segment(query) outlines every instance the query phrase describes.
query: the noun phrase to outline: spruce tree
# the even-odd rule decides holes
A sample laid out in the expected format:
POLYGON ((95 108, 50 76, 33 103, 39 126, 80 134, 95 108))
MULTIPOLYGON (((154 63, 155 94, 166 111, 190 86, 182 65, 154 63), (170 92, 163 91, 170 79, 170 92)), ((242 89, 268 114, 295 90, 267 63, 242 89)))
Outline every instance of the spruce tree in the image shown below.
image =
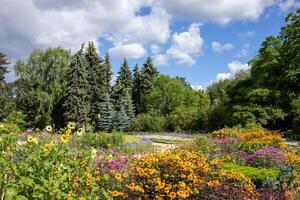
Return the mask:
POLYGON ((141 89, 143 94, 147 94, 152 88, 152 80, 159 75, 158 71, 154 65, 153 66, 152 58, 150 57, 148 57, 141 70, 141 89))
POLYGON ((67 84, 66 89, 63 107, 64 107, 64 115, 66 121, 74 121, 79 123, 83 126, 88 120, 88 113, 90 108, 89 101, 88 93, 87 92, 89 88, 87 77, 87 62, 83 50, 83 44, 81 48, 72 58, 71 63, 67 72, 66 79, 67 84))
POLYGON ((115 113, 114 126, 115 130, 123 131, 128 129, 129 125, 129 120, 130 120, 126 113, 126 112, 123 106, 120 109, 120 111, 118 111, 115 113))
POLYGON ((97 124, 99 129, 102 130, 111 132, 113 130, 114 126, 114 113, 113 106, 111 102, 111 100, 108 93, 105 96, 105 97, 104 101, 100 103, 100 115, 98 115, 98 119, 99 119, 97 124))
POLYGON ((141 78, 139 68, 137 64, 135 65, 133 72, 133 83, 132 98, 134 105, 135 109, 135 113, 138 114, 140 110, 141 93, 141 78))
POLYGON ((110 93, 111 91, 111 86, 112 72, 112 68, 110 60, 110 57, 108 53, 106 53, 103 64, 99 67, 101 67, 101 92, 103 95, 103 99, 105 99, 105 97, 106 93, 110 93))
POLYGON ((112 92, 112 96, 114 103, 116 111, 120 111, 122 104, 122 98, 123 98, 125 94, 125 90, 128 89, 131 91, 133 85, 131 72, 126 59, 124 57, 124 61, 121 67, 119 73, 118 71, 118 76, 112 92))
POLYGON ((100 103, 101 103, 103 99, 102 88, 102 78, 101 64, 101 60, 97 52, 93 42, 89 42, 88 45, 85 55, 87 62, 87 78, 89 85, 88 94, 90 102, 90 107, 89 118, 92 124, 95 124, 96 120, 96 116, 100 113, 99 109, 100 107, 100 103))
POLYGON ((130 120, 134 117, 135 117, 135 111, 132 99, 131 91, 128 89, 126 89, 125 92, 123 99, 123 106, 126 114, 130 120))
POLYGON ((5 74, 8 73, 7 68, 7 66, 9 63, 5 57, 7 57, 4 54, 0 52, 0 94, 1 96, 4 95, 5 91, 5 84, 6 86, 5 79, 5 74))

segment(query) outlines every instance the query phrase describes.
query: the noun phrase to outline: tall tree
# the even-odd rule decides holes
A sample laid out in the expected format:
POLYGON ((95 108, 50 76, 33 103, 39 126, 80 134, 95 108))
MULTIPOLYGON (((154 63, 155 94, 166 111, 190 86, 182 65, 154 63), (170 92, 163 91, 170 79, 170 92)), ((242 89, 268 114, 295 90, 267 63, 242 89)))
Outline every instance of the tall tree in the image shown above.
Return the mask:
POLYGON ((113 104, 112 106, 111 100, 108 93, 105 96, 105 97, 104 101, 100 103, 100 114, 98 118, 98 122, 97 124, 99 129, 102 130, 111 132, 113 130, 114 126, 114 113, 113 104))
POLYGON ((88 120, 88 114, 90 107, 89 102, 89 98, 87 92, 89 88, 87 77, 87 62, 83 50, 83 44, 81 48, 72 58, 72 60, 67 72, 66 79, 67 84, 66 89, 64 102, 63 106, 64 110, 65 121, 73 121, 78 123, 83 126, 88 120))
POLYGON ((63 93, 65 89, 65 77, 68 66, 70 62, 70 51, 59 47, 57 48, 49 48, 45 50, 34 50, 26 61, 17 61, 14 67, 14 71, 19 78, 16 82, 16 92, 17 108, 21 109, 27 117, 26 120, 29 127, 35 126, 42 128, 54 122, 58 127, 61 122, 63 93))
POLYGON ((92 124, 96 124, 96 117, 100 112, 100 104, 103 100, 102 85, 102 77, 103 79, 101 68, 101 60, 98 54, 93 42, 89 42, 87 48, 85 55, 87 62, 87 78, 89 85, 88 94, 90 101, 90 107, 89 118, 92 124))
POLYGON ((9 63, 5 57, 5 55, 4 54, 0 52, 0 121, 7 115, 8 115, 11 109, 12 100, 6 95, 7 91, 7 86, 5 80, 5 74, 8 73, 7 66, 9 63))
POLYGON ((123 99, 123 106, 126 114, 130 120, 135 116, 135 111, 132 99, 131 91, 128 89, 126 89, 125 92, 123 99))
POLYGON ((123 106, 122 106, 120 110, 121 111, 119 111, 115 113, 114 126, 115 130, 123 131, 128 129, 129 124, 129 120, 130 120, 126 113, 126 112, 123 106))
POLYGON ((111 86, 112 72, 112 68, 109 54, 107 52, 105 55, 103 64, 101 66, 101 93, 103 94, 103 98, 105 99, 106 93, 110 93, 111 91, 111 86))
POLYGON ((139 68, 137 64, 136 64, 133 70, 133 84, 132 97, 135 109, 135 113, 137 114, 140 113, 140 109, 141 93, 141 78, 139 68))
POLYGON ((118 71, 118 76, 112 92, 112 97, 114 101, 115 109, 119 112, 122 106, 122 98, 124 97, 125 93, 125 92, 128 88, 131 92, 132 90, 133 83, 132 78, 131 71, 128 64, 127 59, 126 61, 125 57, 121 67, 119 73, 118 71))
POLYGON ((152 88, 153 84, 152 83, 153 79, 159 75, 158 71, 154 65, 153 66, 152 58, 150 57, 148 57, 143 65, 142 69, 141 70, 141 86, 142 92, 143 94, 147 94, 152 88))

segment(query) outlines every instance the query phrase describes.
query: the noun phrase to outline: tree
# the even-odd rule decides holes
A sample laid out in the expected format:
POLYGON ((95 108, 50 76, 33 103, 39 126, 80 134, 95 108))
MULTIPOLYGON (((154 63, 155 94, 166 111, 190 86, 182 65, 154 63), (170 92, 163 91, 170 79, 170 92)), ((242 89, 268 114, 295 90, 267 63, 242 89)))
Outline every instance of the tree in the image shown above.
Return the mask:
POLYGON ((58 126, 62 125, 62 104, 63 94, 66 85, 65 81, 65 77, 70 61, 70 51, 59 47, 57 48, 49 48, 45 50, 34 50, 26 61, 17 61, 14 67, 14 71, 19 78, 15 83, 17 108, 23 111, 26 116, 27 127, 36 127, 43 128, 47 125, 54 123, 58 126))
POLYGON ((90 101, 90 108, 89 117, 93 125, 94 124, 96 123, 96 117, 100 112, 99 107, 100 109, 100 104, 103 100, 103 96, 102 83, 103 85, 102 79, 104 78, 102 74, 101 67, 101 60, 97 52, 93 42, 89 42, 88 45, 85 55, 87 62, 87 78, 89 85, 88 94, 90 101))
POLYGON ((112 68, 110 60, 110 57, 108 53, 106 53, 103 64, 101 66, 101 93, 103 94, 104 100, 106 95, 106 94, 111 92, 111 85, 112 73, 111 68, 112 68))
POLYGON ((152 88, 152 82, 154 78, 158 76, 158 70, 154 66, 151 57, 148 57, 143 65, 143 66, 141 70, 141 89, 143 94, 147 94, 152 88))
POLYGON ((65 120, 68 121, 73 121, 78 123, 81 125, 85 125, 88 121, 88 113, 90 108, 89 101, 88 93, 87 92, 89 88, 87 77, 87 62, 83 50, 83 44, 81 48, 72 58, 72 60, 67 72, 66 79, 67 84, 65 93, 64 104, 63 103, 65 120))
POLYGON ((140 109, 141 93, 141 79, 139 69, 137 64, 134 68, 133 73, 133 84, 132 97, 135 109, 135 113, 137 114, 140 113, 140 109))
POLYGON ((135 112, 133 103, 132 98, 131 91, 128 89, 126 89, 125 92, 123 99, 123 106, 126 114, 130 120, 135 116, 135 112))
POLYGON ((105 97, 104 101, 100 103, 100 112, 99 119, 97 124, 100 130, 108 131, 110 132, 113 130, 114 126, 114 113, 113 106, 111 102, 111 100, 108 93, 105 96, 105 97))
POLYGON ((112 94, 112 98, 114 102, 115 110, 119 112, 122 106, 122 98, 124 97, 125 93, 125 92, 128 88, 131 92, 132 91, 132 87, 133 85, 131 72, 126 59, 124 57, 124 60, 119 72, 118 71, 118 76, 115 84, 113 88, 112 94))
POLYGON ((129 125, 129 117, 127 115, 125 110, 123 106, 122 106, 120 110, 121 111, 116 112, 115 115, 114 126, 116 130, 123 131, 128 129, 129 125))
POLYGON ((7 57, 2 53, 0 51, 0 121, 9 114, 14 106, 14 101, 13 103, 12 98, 9 98, 7 94, 7 89, 8 89, 7 85, 5 81, 5 74, 8 73, 7 66, 9 63, 5 57, 7 57))

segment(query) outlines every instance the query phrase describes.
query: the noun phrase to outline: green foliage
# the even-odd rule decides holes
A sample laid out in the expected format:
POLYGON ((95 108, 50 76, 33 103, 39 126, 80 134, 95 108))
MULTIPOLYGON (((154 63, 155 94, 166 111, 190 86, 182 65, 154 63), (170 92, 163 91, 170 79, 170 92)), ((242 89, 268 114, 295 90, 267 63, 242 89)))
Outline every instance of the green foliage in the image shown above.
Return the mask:
POLYGON ((146 94, 151 90, 153 85, 152 84, 153 79, 157 77, 159 73, 155 66, 153 65, 152 58, 150 57, 148 57, 145 63, 144 63, 140 73, 140 86, 142 93, 142 94, 146 94))
POLYGON ((45 50, 34 50, 26 61, 19 61, 15 64, 14 69, 16 74, 19 78, 16 82, 16 91, 17 107, 25 113, 28 127, 36 126, 42 128, 54 121, 58 125, 60 122, 56 119, 61 119, 55 116, 61 115, 61 102, 65 88, 65 77, 70 60, 70 51, 69 51, 59 47, 57 48, 49 48, 45 50))
POLYGON ((24 112, 18 111, 14 111, 10 113, 4 120, 5 123, 13 124, 17 125, 20 129, 21 130, 23 130, 25 125, 25 120, 26 116, 22 113, 24 112))
POLYGON ((239 143, 237 146, 238 149, 244 151, 248 153, 252 153, 259 149, 263 148, 265 145, 259 141, 253 140, 255 141, 248 141, 239 143))
POLYGON ((133 86, 132 93, 133 101, 135 109, 135 113, 137 114, 140 113, 140 107, 142 91, 141 84, 141 77, 140 72, 138 66, 139 65, 136 65, 133 70, 133 86))
POLYGON ((85 57, 87 61, 87 78, 89 86, 88 91, 88 95, 90 103, 90 108, 89 117, 93 125, 94 124, 96 123, 96 115, 100 113, 99 108, 100 108, 100 104, 103 100, 103 94, 101 89, 102 85, 102 72, 100 67, 101 65, 101 60, 98 54, 93 42, 89 42, 87 48, 85 55, 85 57))
POLYGON ((132 99, 131 91, 128 89, 124 91, 126 92, 125 93, 123 98, 123 102, 124 110, 126 114, 130 121, 135 115, 135 111, 132 99))
POLYGON ((114 126, 114 118, 115 114, 113 108, 113 104, 112 106, 111 100, 108 94, 107 93, 104 100, 105 101, 100 104, 100 115, 96 116, 98 117, 98 124, 97 122, 98 127, 100 130, 109 131, 109 132, 113 130, 114 126))
POLYGON ((246 166, 242 166, 232 163, 225 163, 224 166, 225 169, 232 170, 243 174, 250 178, 253 183, 258 187, 261 187, 266 180, 271 179, 276 179, 279 174, 279 170, 277 169, 267 168, 269 169, 263 168, 258 168, 246 166))
POLYGON ((105 133, 99 132, 101 133, 88 133, 79 138, 80 144, 87 148, 93 147, 94 148, 101 148, 99 147, 105 148, 114 147, 122 145, 125 141, 123 136, 119 133, 105 133))
POLYGON ((65 121, 72 121, 80 123, 82 126, 88 122, 88 115, 90 107, 89 102, 89 98, 87 92, 89 88, 87 77, 87 62, 85 57, 83 53, 83 45, 80 50, 72 57, 72 61, 68 69, 66 76, 66 88, 64 98, 64 104, 63 102, 65 121))
POLYGON ((127 130, 129 126, 130 118, 128 117, 126 112, 123 106, 122 106, 120 110, 121 111, 117 111, 115 112, 114 125, 114 129, 119 131, 123 131, 127 130))
POLYGON ((167 126, 167 121, 165 117, 161 116, 154 116, 150 114, 140 114, 133 118, 130 125, 130 130, 135 131, 144 131, 157 132, 166 130, 167 126))
POLYGON ((196 137, 195 140, 196 147, 195 147, 196 149, 201 151, 205 154, 208 154, 213 150, 214 146, 210 141, 208 137, 206 136, 204 136, 200 135, 196 137))
POLYGON ((16 133, 22 130, 18 127, 18 125, 17 124, 5 123, 0 123, 0 135, 5 134, 11 134, 16 133))
POLYGON ((5 90, 5 84, 6 86, 5 79, 5 74, 8 73, 7 68, 7 66, 9 63, 5 57, 7 56, 5 55, 4 54, 0 52, 0 95, 2 96, 4 94, 5 90))

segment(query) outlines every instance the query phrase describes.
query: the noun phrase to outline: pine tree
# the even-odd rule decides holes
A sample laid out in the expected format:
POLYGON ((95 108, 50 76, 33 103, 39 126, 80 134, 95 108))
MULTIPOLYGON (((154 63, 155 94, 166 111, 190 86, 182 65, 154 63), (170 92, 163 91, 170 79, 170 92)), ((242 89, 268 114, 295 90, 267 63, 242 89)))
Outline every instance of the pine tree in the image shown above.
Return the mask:
POLYGON ((129 120, 130 120, 126 113, 126 112, 123 106, 122 106, 120 110, 115 113, 115 117, 114 124, 115 130, 123 131, 128 129, 129 125, 129 120))
POLYGON ((5 84, 6 86, 5 79, 5 74, 8 73, 7 68, 7 66, 9 63, 5 57, 5 55, 4 54, 0 52, 0 95, 4 95, 5 91, 5 84))
POLYGON ((131 91, 128 89, 126 89, 125 92, 123 100, 123 106, 126 114, 129 118, 131 120, 134 116, 135 118, 135 111, 132 99, 131 91))
POLYGON ((141 78, 139 68, 137 64, 134 68, 133 73, 133 84, 132 97, 135 109, 135 113, 138 114, 140 110, 141 93, 141 78))
POLYGON ((103 77, 101 69, 101 60, 97 52, 93 42, 89 42, 88 45, 87 50, 85 54, 85 57, 87 61, 87 78, 89 85, 88 94, 90 102, 90 108, 89 117, 91 121, 92 124, 95 124, 96 120, 96 116, 100 113, 99 108, 100 108, 100 104, 103 100, 102 85, 102 81, 103 77))
POLYGON ((112 92, 112 97, 114 102, 115 108, 116 111, 120 111, 122 104, 122 98, 123 98, 125 94, 125 90, 128 89, 131 91, 133 85, 131 72, 126 59, 124 57, 124 61, 121 67, 119 73, 118 71, 118 76, 112 92))
POLYGON ((113 106, 111 102, 111 100, 108 94, 108 92, 105 96, 104 102, 101 102, 100 105, 100 111, 99 120, 97 124, 100 130, 108 131, 110 132, 113 130, 114 126, 114 113, 113 106))
POLYGON ((154 65, 153 64, 151 57, 148 57, 146 61, 143 65, 143 68, 141 70, 141 89, 143 94, 146 94, 151 90, 152 86, 152 80, 159 75, 158 71, 154 65))
POLYGON ((112 68, 110 60, 110 57, 108 53, 106 53, 103 64, 101 66, 101 92, 103 95, 104 100, 105 98, 105 94, 111 92, 111 86, 112 72, 112 68))
POLYGON ((66 80, 67 84, 66 88, 64 105, 63 103, 65 119, 67 121, 74 121, 79 123, 83 126, 88 120, 88 114, 90 106, 89 103, 89 98, 87 92, 89 88, 87 77, 87 62, 83 52, 83 44, 81 48, 72 58, 71 63, 67 72, 66 80))

